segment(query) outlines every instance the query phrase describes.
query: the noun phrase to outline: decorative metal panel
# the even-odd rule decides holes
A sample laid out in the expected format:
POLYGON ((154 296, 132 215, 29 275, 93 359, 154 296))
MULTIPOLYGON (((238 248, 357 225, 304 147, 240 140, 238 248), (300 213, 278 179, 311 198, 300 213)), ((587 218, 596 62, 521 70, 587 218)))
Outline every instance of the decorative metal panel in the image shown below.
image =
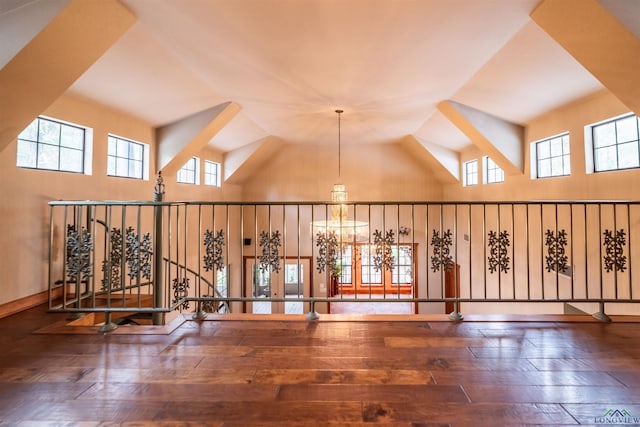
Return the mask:
POLYGON ((337 275, 338 270, 339 246, 336 232, 333 231, 325 233, 319 231, 316 236, 316 245, 318 248, 317 266, 316 266, 318 273, 323 273, 327 269, 329 273, 333 276, 337 275))
MULTIPOLYGON (((215 301, 210 301, 206 300, 201 302, 201 306, 202 310, 203 311, 207 313, 213 313, 217 311, 216 307, 215 306, 215 301)), ((207 294, 206 295, 202 295, 203 298, 209 298, 213 296, 207 294)))
POLYGON ((510 258, 507 254, 510 245, 509 232, 505 230, 498 233, 494 231, 490 231, 488 235, 488 244, 490 248, 490 255, 488 258, 488 266, 490 273, 494 273, 498 271, 506 273, 510 270, 510 258))
POLYGON ((545 257, 546 265, 546 269, 548 272, 555 271, 564 271, 568 269, 568 258, 564 251, 567 244, 567 234, 564 228, 556 233, 548 229, 545 234, 546 235, 545 244, 547 248, 548 255, 545 257))
POLYGON ((431 245, 433 248, 433 254, 431 257, 431 267, 434 272, 439 271, 442 266, 444 271, 450 271, 453 267, 453 259, 450 252, 450 249, 453 243, 451 230, 447 229, 441 237, 439 232, 434 229, 431 241, 431 245))
POLYGON ((86 279, 93 276, 93 268, 90 255, 93 248, 93 239, 91 233, 82 226, 79 231, 72 225, 67 225, 67 236, 66 261, 67 265, 66 270, 67 277, 71 280, 86 279))
POLYGON ((128 275, 131 281, 139 275, 144 278, 150 279, 151 275, 151 253, 152 253, 150 233, 145 233, 141 240, 132 227, 128 227, 126 231, 126 260, 129 271, 128 275))
MULTIPOLYGON (((203 312, 210 313, 218 313, 227 312, 225 304, 221 301, 216 301, 209 300, 205 301, 202 301, 201 306, 203 312)), ((214 297, 214 295, 203 295, 202 298, 209 298, 214 297)))
POLYGON ((624 229, 613 231, 606 229, 603 233, 604 238, 605 254, 603 259, 606 272, 611 272, 612 270, 624 272, 626 268, 627 257, 623 254, 626 243, 626 234, 624 229))
POLYGON ((271 233, 264 231, 261 232, 261 237, 259 245, 262 249, 262 254, 260 257, 260 269, 264 272, 272 268, 276 273, 280 271, 279 247, 281 246, 281 237, 280 232, 277 230, 271 233))
POLYGON ((373 234, 374 238, 375 252, 373 259, 374 269, 379 272, 383 269, 393 271, 394 259, 392 252, 392 246, 395 242, 394 230, 390 230, 383 234, 383 232, 376 229, 373 234))
MULTIPOLYGON (((172 287, 174 295, 173 304, 177 303, 184 298, 188 297, 188 292, 190 287, 189 283, 189 279, 186 277, 180 278, 175 277, 172 282, 172 287)), ((189 301, 184 301, 175 308, 178 309, 189 309, 189 301)))
POLYGON ((152 265, 151 261, 152 251, 152 245, 150 233, 144 233, 141 239, 132 226, 128 227, 125 234, 124 255, 123 252, 123 238, 121 230, 117 228, 113 228, 109 234, 110 250, 106 258, 102 263, 103 279, 101 280, 102 286, 102 290, 117 290, 122 289, 124 284, 123 275, 121 270, 122 266, 123 254, 126 265, 126 272, 131 282, 139 276, 146 279, 150 279, 152 265))
POLYGON ((225 243, 225 238, 223 230, 221 229, 215 232, 206 229, 204 237, 205 254, 203 258, 204 267, 205 271, 210 271, 215 268, 218 271, 222 271, 224 267, 223 247, 225 243))
POLYGON ((103 279, 101 280, 102 290, 118 290, 122 288, 121 266, 122 258, 122 246, 123 242, 121 230, 114 227, 109 234, 110 236, 110 250, 105 260, 103 260, 102 265, 103 279))

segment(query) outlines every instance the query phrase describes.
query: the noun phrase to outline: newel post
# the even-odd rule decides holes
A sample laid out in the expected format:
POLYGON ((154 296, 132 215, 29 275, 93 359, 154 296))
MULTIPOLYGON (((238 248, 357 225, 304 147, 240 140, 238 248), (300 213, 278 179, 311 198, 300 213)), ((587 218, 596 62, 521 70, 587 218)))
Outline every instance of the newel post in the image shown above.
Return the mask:
MULTIPOLYGON (((163 308, 163 252, 163 206, 158 203, 164 201, 165 187, 161 173, 161 171, 158 171, 154 188, 154 202, 157 203, 154 207, 154 221, 155 229, 153 265, 154 275, 153 285, 154 301, 154 308, 163 308)), ((164 325, 164 313, 154 312, 152 317, 153 325, 164 325)))

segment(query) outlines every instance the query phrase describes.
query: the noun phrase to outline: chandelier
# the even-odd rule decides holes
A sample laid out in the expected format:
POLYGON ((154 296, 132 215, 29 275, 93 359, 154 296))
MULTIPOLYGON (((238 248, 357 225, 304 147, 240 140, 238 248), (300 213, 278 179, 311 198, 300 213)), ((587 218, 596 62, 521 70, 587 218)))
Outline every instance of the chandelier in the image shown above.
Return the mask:
POLYGON ((368 223, 363 221, 349 220, 348 215, 349 209, 347 204, 348 196, 345 185, 341 183, 341 115, 344 110, 338 109, 334 111, 338 114, 338 183, 334 184, 331 194, 331 200, 330 219, 314 221, 311 223, 312 233, 314 236, 325 235, 323 236, 335 235, 339 243, 347 242, 362 241, 369 239, 369 228, 368 223))

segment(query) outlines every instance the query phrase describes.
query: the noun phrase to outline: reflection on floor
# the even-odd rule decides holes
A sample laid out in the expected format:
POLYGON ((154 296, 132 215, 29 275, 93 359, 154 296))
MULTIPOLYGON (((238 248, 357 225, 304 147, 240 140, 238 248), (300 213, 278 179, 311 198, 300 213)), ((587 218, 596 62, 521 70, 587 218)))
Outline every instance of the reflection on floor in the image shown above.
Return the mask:
MULTIPOLYGON (((399 302, 398 299, 402 300, 411 297, 407 295, 387 294, 385 298, 391 301, 387 302, 370 302, 362 301, 368 298, 368 295, 358 297, 358 301, 354 301, 354 295, 334 297, 337 300, 330 303, 330 313, 335 314, 415 314, 415 304, 411 302, 399 302)), ((253 303, 253 308, 252 312, 255 314, 273 314, 271 302, 265 301, 258 301, 253 303)), ((304 307, 302 302, 296 301, 285 302, 285 314, 303 314, 304 307)), ((384 296, 376 296, 376 298, 381 298, 384 296)), ((291 296, 293 299, 297 296, 291 296)))
MULTIPOLYGON (((258 301, 253 303, 253 314, 271 314, 272 312, 271 302, 265 301, 258 301)), ((295 301, 285 302, 285 314, 303 314, 303 302, 295 301)))
POLYGON ((407 298, 411 298, 410 295, 387 294, 386 296, 375 296, 375 298, 387 298, 390 302, 369 302, 361 301, 368 298, 368 295, 360 296, 356 298, 352 295, 346 296, 336 296, 336 301, 330 303, 330 313, 335 314, 415 314, 415 304, 411 302, 401 302, 397 301, 407 298), (359 300, 356 303, 355 299, 359 300))

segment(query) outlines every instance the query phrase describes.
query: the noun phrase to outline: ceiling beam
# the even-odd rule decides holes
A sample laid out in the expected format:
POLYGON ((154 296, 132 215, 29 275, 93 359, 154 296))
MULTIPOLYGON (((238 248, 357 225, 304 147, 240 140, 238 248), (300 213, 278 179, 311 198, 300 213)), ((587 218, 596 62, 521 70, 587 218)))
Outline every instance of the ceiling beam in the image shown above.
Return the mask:
POLYGON ((279 150, 283 144, 281 140, 273 136, 268 136, 232 151, 225 154, 223 167, 224 171, 224 181, 227 183, 237 184, 242 183, 249 177, 279 150))
POLYGON ((73 0, 41 31, 14 56, 0 71, 0 152, 15 140, 22 130, 55 101, 133 25, 137 18, 117 0, 90 1, 80 0, 73 0))
POLYGON ((640 39, 630 30, 611 14, 596 0, 545 0, 531 14, 531 18, 624 104, 637 114, 640 114, 640 39))
POLYGON ((507 175, 516 175, 524 173, 524 128, 519 125, 509 122, 468 106, 449 100, 438 103, 438 109, 443 114, 467 136, 473 144, 477 146, 483 153, 487 155, 503 169, 507 175))
POLYGON ((429 169, 438 181, 444 184, 453 184, 459 182, 460 178, 460 164, 459 153, 436 144, 425 141, 420 138, 413 135, 409 135, 401 140, 400 144, 411 156, 429 169))
POLYGON ((158 170, 162 171, 165 176, 176 174, 181 167, 192 157, 196 155, 207 145, 216 134, 230 122, 241 109, 239 105, 233 102, 227 102, 194 114, 164 126, 156 128, 157 158, 158 170))

